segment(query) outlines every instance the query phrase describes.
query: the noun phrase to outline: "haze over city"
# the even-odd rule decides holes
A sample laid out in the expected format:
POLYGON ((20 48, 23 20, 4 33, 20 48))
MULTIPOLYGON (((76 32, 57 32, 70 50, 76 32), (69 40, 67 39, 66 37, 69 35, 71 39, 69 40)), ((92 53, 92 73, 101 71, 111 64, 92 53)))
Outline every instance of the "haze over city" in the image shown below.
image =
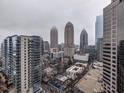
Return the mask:
POLYGON ((124 0, 0 0, 0 93, 124 93, 124 0))
POLYGON ((79 44, 79 38, 81 31, 82 31, 84 27, 88 33, 89 37, 88 41, 90 45, 94 45, 95 43, 95 23, 96 17, 97 15, 101 15, 103 11, 103 8, 109 4, 111 0, 88 0, 90 1, 84 0, 0 0, 0 43, 5 37, 16 34, 34 35, 38 35, 42 37, 43 37, 44 40, 48 40, 49 42, 50 38, 49 36, 50 34, 50 28, 51 30, 52 26, 56 26, 58 30, 59 36, 59 43, 64 42, 64 29, 67 22, 70 21, 72 22, 74 26, 75 44, 79 44))

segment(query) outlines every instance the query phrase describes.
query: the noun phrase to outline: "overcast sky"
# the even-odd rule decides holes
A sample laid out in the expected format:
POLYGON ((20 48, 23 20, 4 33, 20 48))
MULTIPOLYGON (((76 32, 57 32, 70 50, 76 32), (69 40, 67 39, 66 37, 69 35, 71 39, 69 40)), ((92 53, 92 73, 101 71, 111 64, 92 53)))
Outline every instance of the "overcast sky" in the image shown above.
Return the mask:
POLYGON ((64 40, 64 30, 65 24, 69 21, 71 21, 73 23, 75 32, 75 43, 78 44, 79 44, 79 37, 81 32, 84 27, 88 33, 89 37, 89 44, 93 45, 95 41, 95 20, 96 16, 101 15, 103 11, 102 9, 110 3, 110 0, 0 0, 0 43, 5 37, 16 34, 31 35, 38 35, 42 37, 43 37, 44 40, 48 40, 49 42, 50 35, 49 37, 51 27, 54 26, 56 26, 58 30, 59 34, 59 42, 63 42, 64 40))

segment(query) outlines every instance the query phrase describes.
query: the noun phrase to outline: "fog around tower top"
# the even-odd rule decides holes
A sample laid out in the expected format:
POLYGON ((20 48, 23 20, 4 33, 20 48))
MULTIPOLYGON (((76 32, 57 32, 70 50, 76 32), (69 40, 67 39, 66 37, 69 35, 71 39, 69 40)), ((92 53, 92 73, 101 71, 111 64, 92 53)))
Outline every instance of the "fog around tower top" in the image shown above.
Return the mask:
POLYGON ((80 38, 79 39, 80 34, 84 27, 87 30, 89 38, 89 44, 94 44, 95 40, 95 22, 96 16, 100 15, 102 14, 102 10, 105 6, 109 4, 111 0, 88 0, 90 1, 84 0, 0 0, 0 42, 6 37, 9 35, 19 34, 30 35, 40 35, 44 40, 48 40, 49 42, 50 36, 50 31, 53 26, 56 26, 57 30, 58 28, 59 38, 59 42, 64 42, 64 32, 65 26, 68 21, 72 22, 73 26, 74 26, 75 36, 75 43, 78 44, 79 44, 80 38))

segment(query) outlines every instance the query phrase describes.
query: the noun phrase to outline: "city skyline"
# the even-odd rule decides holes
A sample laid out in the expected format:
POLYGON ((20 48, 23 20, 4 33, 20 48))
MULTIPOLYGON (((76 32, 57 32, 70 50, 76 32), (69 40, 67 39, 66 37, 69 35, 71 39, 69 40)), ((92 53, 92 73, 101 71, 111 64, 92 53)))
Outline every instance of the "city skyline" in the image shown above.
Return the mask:
POLYGON ((25 2, 24 0, 9 2, 9 0, 5 0, 7 1, 0 1, 0 10, 1 14, 0 19, 0 32, 2 32, 0 36, 0 42, 6 37, 9 35, 21 34, 28 35, 38 35, 42 37, 45 41, 50 39, 49 35, 50 33, 50 28, 55 24, 58 29, 58 31, 59 43, 64 42, 64 27, 66 23, 66 22, 70 21, 74 24, 75 38, 75 44, 79 44, 79 39, 80 33, 83 28, 87 28, 90 39, 89 37, 89 45, 94 45, 95 43, 95 30, 94 24, 96 16, 102 14, 102 10, 105 6, 109 4, 110 0, 100 0, 92 1, 92 0, 88 2, 86 1, 80 1, 82 0, 75 1, 69 2, 71 1, 58 1, 56 0, 47 2, 49 1, 47 0, 43 2, 38 0, 33 1, 35 0, 30 1, 30 5, 28 0, 25 2), (56 12, 56 6, 54 5, 58 5, 58 8, 56 12), (59 8, 62 11, 58 11, 59 8), (89 12, 84 12, 87 10, 89 12), (99 6, 94 6, 97 5, 99 6), (7 14, 10 13, 9 15, 7 14))
POLYGON ((1 43, 0 52, 0 93, 123 93, 124 91, 124 0, 91 0, 87 1, 79 0, 51 0, 53 1, 45 0, 14 0, 10 1, 8 0, 0 1, 0 45, 1 43))

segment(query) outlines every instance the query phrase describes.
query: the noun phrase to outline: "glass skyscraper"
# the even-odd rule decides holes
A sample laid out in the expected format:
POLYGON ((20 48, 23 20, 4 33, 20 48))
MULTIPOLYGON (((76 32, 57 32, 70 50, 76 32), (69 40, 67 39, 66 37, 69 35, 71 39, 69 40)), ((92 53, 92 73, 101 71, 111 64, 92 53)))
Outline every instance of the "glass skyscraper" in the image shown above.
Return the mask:
POLYGON ((102 38, 103 38, 103 16, 101 15, 96 17, 95 30, 95 40, 97 44, 97 39, 102 38))
POLYGON ((97 54, 97 59, 98 61, 102 61, 102 47, 103 33, 103 16, 101 15, 96 17, 95 30, 95 41, 97 54))

